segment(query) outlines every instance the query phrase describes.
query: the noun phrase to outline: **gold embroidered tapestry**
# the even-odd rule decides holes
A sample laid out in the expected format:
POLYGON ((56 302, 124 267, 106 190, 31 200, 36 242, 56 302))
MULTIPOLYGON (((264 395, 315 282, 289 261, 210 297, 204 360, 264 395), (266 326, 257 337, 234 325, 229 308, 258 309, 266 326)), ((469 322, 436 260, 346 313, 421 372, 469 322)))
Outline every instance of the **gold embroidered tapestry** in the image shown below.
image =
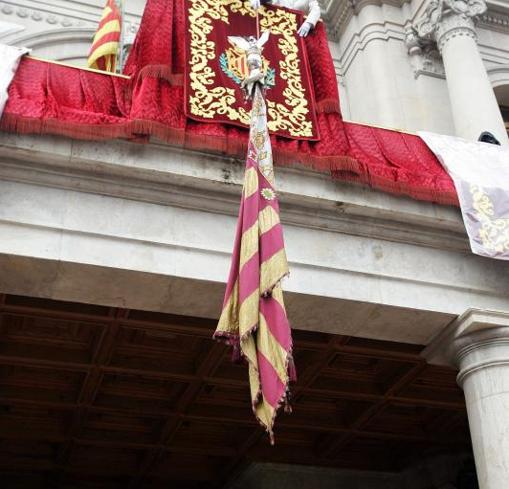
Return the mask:
MULTIPOLYGON (((226 123, 249 127, 250 117, 250 103, 245 101, 239 85, 247 72, 247 62, 244 53, 228 43, 228 36, 241 36, 256 35, 256 14, 249 6, 249 1, 233 0, 186 0, 187 19, 186 28, 186 116, 199 121, 226 123)), ((303 21, 301 12, 275 7, 262 7, 259 11, 260 31, 270 30, 270 37, 263 51, 267 90, 266 95, 269 130, 274 134, 296 139, 319 140, 309 67, 303 40, 295 33, 303 21)))

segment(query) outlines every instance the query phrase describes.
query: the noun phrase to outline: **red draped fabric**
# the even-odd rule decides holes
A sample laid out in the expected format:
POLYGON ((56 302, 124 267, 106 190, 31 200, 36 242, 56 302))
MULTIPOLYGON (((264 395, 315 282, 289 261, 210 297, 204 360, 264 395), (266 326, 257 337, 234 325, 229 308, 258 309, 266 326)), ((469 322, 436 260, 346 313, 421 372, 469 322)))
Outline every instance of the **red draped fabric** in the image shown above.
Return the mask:
MULTIPOLYGON (((246 102, 240 83, 249 73, 246 53, 232 44, 232 38, 257 33, 257 20, 252 9, 240 8, 238 0, 223 0, 223 4, 215 0, 184 0, 186 23, 184 44, 186 49, 185 88, 186 115, 196 121, 222 123, 248 128, 250 116, 250 103, 246 102), (209 7, 221 5, 221 14, 209 7)), ((316 119, 316 110, 310 70, 304 38, 298 35, 297 29, 304 21, 305 17, 301 11, 280 8, 268 5, 259 10, 259 25, 269 34, 263 48, 262 56, 265 61, 267 88, 263 93, 268 105, 268 126, 272 134, 292 139, 316 141, 320 139, 316 119)))
POLYGON ((47 63, 23 57, 9 89, 9 98, 0 125, 1 129, 23 133, 50 133, 85 139, 92 139, 118 137, 126 137, 129 133, 127 117, 130 109, 130 101, 126 95, 129 80, 47 63))
MULTIPOLYGON (((131 118, 137 120, 137 127, 141 132, 150 133, 164 140, 200 150, 215 150, 243 158, 247 149, 248 131, 231 125, 214 123, 201 123, 186 118, 184 112, 184 102, 183 80, 185 61, 184 2, 180 0, 169 2, 162 0, 148 0, 140 28, 124 71, 135 78, 131 118), (161 24, 165 24, 165 30, 160 37, 153 35, 161 24)), ((273 151, 277 164, 300 164, 328 172, 333 163, 337 166, 352 164, 348 151, 348 143, 345 136, 340 112, 336 76, 326 37, 324 25, 320 23, 312 34, 306 40, 305 46, 310 64, 317 108, 317 119, 321 140, 316 142, 300 141, 279 137, 273 137, 273 151)))
POLYGON ((334 178, 367 184, 371 186, 391 193, 407 195, 415 199, 431 201, 447 205, 459 205, 454 183, 438 160, 421 138, 415 135, 348 122, 344 122, 344 126, 349 145, 349 153, 357 163, 352 170, 346 170, 342 167, 331 167, 331 173, 334 178))
MULTIPOLYGON (((186 118, 184 111, 184 0, 148 0, 138 35, 126 64, 125 73, 132 75, 130 80, 24 58, 9 89, 9 98, 0 123, 0 129, 19 133, 58 134, 76 138, 93 140, 119 137, 145 142, 152 135, 172 144, 192 149, 219 152, 244 159, 249 132, 245 129, 225 124, 197 122, 186 118)), ((336 178, 368 184, 375 188, 424 200, 457 205, 457 197, 452 182, 437 160, 417 136, 343 122, 340 113, 336 77, 323 26, 320 22, 305 43, 311 71, 317 109, 317 118, 321 141, 301 141, 272 136, 273 152, 276 165, 300 165, 329 173, 336 178)))

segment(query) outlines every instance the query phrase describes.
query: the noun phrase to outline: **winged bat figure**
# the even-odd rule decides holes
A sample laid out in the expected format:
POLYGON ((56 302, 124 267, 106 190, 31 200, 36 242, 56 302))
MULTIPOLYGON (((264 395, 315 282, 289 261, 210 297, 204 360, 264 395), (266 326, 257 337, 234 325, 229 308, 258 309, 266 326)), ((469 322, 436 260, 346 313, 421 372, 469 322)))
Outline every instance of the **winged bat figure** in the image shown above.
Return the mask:
POLYGON ((229 42, 234 46, 242 50, 246 53, 247 61, 249 72, 248 76, 241 82, 241 87, 244 91, 246 99, 252 99, 254 92, 255 85, 258 83, 263 87, 265 86, 265 74, 263 70, 263 64, 262 53, 263 47, 269 39, 269 31, 264 31, 258 40, 253 36, 241 37, 243 36, 228 36, 229 42))

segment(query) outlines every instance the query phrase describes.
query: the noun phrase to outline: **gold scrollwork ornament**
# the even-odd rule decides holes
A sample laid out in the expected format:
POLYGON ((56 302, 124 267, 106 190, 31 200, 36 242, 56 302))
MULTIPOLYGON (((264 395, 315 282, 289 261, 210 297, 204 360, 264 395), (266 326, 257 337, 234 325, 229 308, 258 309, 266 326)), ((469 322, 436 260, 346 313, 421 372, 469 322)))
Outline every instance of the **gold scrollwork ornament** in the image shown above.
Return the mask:
POLYGON ((484 247, 492 252, 501 253, 505 253, 509 252, 509 218, 496 218, 494 205, 490 198, 483 188, 477 185, 470 185, 470 191, 473 201, 473 206, 475 214, 481 225, 479 232, 479 236, 484 247))
MULTIPOLYGON (((215 72, 209 65, 209 61, 217 59, 215 42, 210 40, 209 36, 213 29, 213 21, 221 21, 229 24, 229 11, 255 17, 255 13, 249 6, 249 1, 233 0, 189 0, 189 21, 190 47, 189 71, 190 85, 193 92, 189 99, 190 113, 205 119, 212 119, 217 115, 223 116, 234 122, 239 122, 249 126, 250 114, 242 106, 235 107, 236 97, 235 90, 227 87, 215 86, 215 72)), ((313 122, 307 119, 309 108, 305 89, 300 78, 300 61, 297 40, 294 34, 297 28, 297 14, 281 9, 269 10, 261 7, 260 11, 260 25, 263 30, 270 29, 272 35, 280 35, 278 46, 285 58, 279 62, 280 77, 285 80, 287 85, 283 91, 284 104, 268 100, 268 125, 270 132, 287 131, 292 137, 313 137, 313 122)))

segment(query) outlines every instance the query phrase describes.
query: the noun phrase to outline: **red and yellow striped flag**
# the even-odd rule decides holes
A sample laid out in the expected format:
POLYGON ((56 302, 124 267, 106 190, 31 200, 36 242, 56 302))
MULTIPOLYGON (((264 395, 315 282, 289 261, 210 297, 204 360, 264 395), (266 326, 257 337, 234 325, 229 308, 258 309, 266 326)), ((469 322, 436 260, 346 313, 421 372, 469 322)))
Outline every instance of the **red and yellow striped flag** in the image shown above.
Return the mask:
POLYGON ((257 84, 254 94, 248 151, 242 196, 232 261, 222 312, 214 337, 225 341, 234 347, 234 354, 244 358, 248 363, 252 405, 255 416, 268 432, 273 443, 273 425, 278 408, 283 404, 288 407, 289 382, 296 377, 293 364, 291 332, 284 305, 280 281, 289 272, 285 250, 277 196, 274 190, 271 143, 267 127, 266 105, 260 88, 257 84))
POLYGON ((105 7, 88 56, 88 67, 111 72, 114 72, 116 68, 116 60, 120 42, 122 21, 120 12, 114 0, 108 0, 105 7))

